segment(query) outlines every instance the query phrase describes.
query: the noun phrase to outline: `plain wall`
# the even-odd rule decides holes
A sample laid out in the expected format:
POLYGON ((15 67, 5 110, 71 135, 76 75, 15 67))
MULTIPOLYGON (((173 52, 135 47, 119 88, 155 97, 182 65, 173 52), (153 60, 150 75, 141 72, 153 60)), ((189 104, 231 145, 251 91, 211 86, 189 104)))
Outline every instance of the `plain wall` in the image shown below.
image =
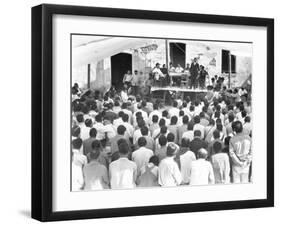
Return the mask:
MULTIPOLYGON (((31 7, 44 2, 36 0, 15 0, 13 1, 3 1, 1 5, 1 33, 0 37, 1 73, 1 147, 2 157, 0 165, 1 184, 0 189, 0 219, 1 225, 39 225, 40 223, 30 218, 31 186, 30 176, 31 172, 31 67, 31 7)), ((280 101, 281 91, 279 87, 281 83, 280 75, 281 71, 279 65, 280 60, 281 20, 280 7, 277 0, 257 1, 238 0, 234 1, 213 0, 189 1, 185 0, 159 1, 143 0, 139 1, 127 0, 120 1, 116 0, 59 0, 46 1, 47 3, 129 8, 136 8, 149 10, 178 11, 196 13, 223 14, 242 16, 267 17, 275 17, 275 39, 275 64, 275 115, 281 115, 281 108, 280 101)), ((194 213, 161 215, 138 217, 75 221, 52 223, 52 225, 110 225, 114 226, 119 225, 125 226, 148 225, 223 225, 234 226, 251 225, 267 225, 272 224, 277 225, 280 221, 281 202, 280 195, 281 168, 279 163, 281 146, 277 138, 281 137, 280 129, 281 125, 280 117, 276 117, 275 122, 275 160, 276 164, 275 171, 276 184, 275 191, 276 208, 268 208, 194 213)))

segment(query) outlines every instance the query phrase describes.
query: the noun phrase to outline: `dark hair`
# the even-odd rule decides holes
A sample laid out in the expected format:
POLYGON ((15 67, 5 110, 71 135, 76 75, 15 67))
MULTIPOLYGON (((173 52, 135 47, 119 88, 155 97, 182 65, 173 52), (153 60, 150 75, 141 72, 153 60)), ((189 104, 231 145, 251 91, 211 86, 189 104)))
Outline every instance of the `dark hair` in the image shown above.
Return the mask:
POLYGON ((245 118, 247 115, 247 113, 244 109, 241 113, 242 118, 245 118))
POLYGON ((174 142, 175 140, 175 135, 174 134, 170 132, 171 133, 168 133, 167 137, 167 141, 170 142, 174 142))
POLYGON ((84 115, 82 114, 78 114, 76 117, 77 122, 81 123, 84 122, 84 115))
POLYGON ((158 103, 154 103, 153 105, 153 109, 156 110, 158 110, 159 106, 158 103))
POLYGON ((169 156, 170 157, 175 155, 176 151, 176 147, 174 143, 173 145, 172 143, 168 145, 166 153, 168 157, 169 156))
POLYGON ((179 111, 179 116, 184 116, 184 111, 182 110, 179 111))
POLYGON ((177 116, 173 116, 172 115, 170 124, 172 125, 176 125, 178 120, 177 116))
POLYGON ((152 117, 152 121, 153 123, 157 123, 159 119, 158 115, 153 115, 152 117))
POLYGON ((196 124, 200 123, 200 117, 199 116, 195 116, 194 119, 194 123, 196 124))
POLYGON ((200 118, 204 118, 205 117, 205 113, 204 112, 200 112, 199 116, 200 118))
POLYGON ((174 101, 173 103, 173 107, 177 108, 178 104, 177 101, 174 101))
POLYGON ((210 125, 215 125, 215 123, 214 119, 210 119, 209 124, 210 125))
POLYGON ((150 157, 149 162, 150 163, 152 163, 156 166, 160 165, 159 164, 159 158, 155 155, 154 155, 150 157))
POLYGON ((181 142, 181 146, 187 148, 188 148, 190 144, 190 140, 187 138, 182 138, 181 142))
POLYGON ((122 111, 119 111, 118 116, 122 118, 123 118, 123 115, 126 114, 122 111))
POLYGON ((149 131, 147 127, 148 126, 143 126, 143 128, 142 126, 140 130, 142 135, 143 136, 147 136, 148 135, 148 131, 149 131))
POLYGON ((186 115, 184 115, 182 119, 183 124, 188 124, 189 120, 189 117, 186 115))
POLYGON ((215 153, 219 153, 220 152, 222 148, 222 144, 219 142, 215 142, 213 145, 213 149, 215 153))
POLYGON ((138 121, 138 127, 140 128, 144 126, 145 126, 145 121, 142 119, 138 121))
POLYGON ((87 119, 85 120, 85 124, 87 127, 91 127, 92 125, 92 120, 91 119, 87 119))
POLYGON ((80 149, 82 145, 82 139, 81 138, 77 138, 73 140, 72 141, 72 145, 73 149, 80 149))
POLYGON ((223 128, 222 124, 217 124, 216 127, 216 129, 220 131, 220 133, 223 129, 223 128))
POLYGON ((126 130, 126 127, 122 125, 119 125, 117 128, 117 133, 120 135, 124 135, 126 130))
POLYGON ((102 122, 102 115, 101 114, 97 114, 95 117, 95 120, 98 122, 102 122))
POLYGON ((201 131, 199 130, 195 130, 194 133, 194 137, 201 137, 201 131))
POLYGON ((189 127, 187 129, 191 131, 192 129, 193 131, 194 124, 193 123, 189 123, 187 127, 189 127))
POLYGON ((220 132, 217 128, 215 131, 214 129, 213 135, 214 139, 219 139, 220 137, 220 132))
POLYGON ((92 151, 88 154, 91 161, 92 160, 98 159, 98 158, 100 154, 100 150, 99 149, 95 149, 97 150, 92 151))
POLYGON ((193 105, 191 105, 189 110, 191 111, 195 111, 193 110, 195 109, 193 105))
POLYGON ((165 109, 162 113, 162 117, 167 117, 168 115, 168 111, 166 110, 165 109))
POLYGON ((160 147, 161 146, 165 146, 167 144, 167 140, 166 136, 162 135, 160 135, 158 139, 160 147))
POLYGON ((159 121, 159 126, 161 127, 165 126, 166 122, 165 119, 161 118, 159 121))
POLYGON ((122 121, 124 122, 128 122, 129 118, 129 115, 124 113, 122 116, 122 121))
POLYGON ((145 138, 144 137, 140 137, 138 140, 138 146, 141 147, 146 146, 147 142, 145 138))
POLYGON ((89 136, 92 137, 96 137, 97 133, 97 130, 95 128, 91 128, 89 132, 89 136))
POLYGON ((244 123, 249 123, 251 120, 250 116, 246 116, 244 120, 246 122, 244 123))
POLYGON ((100 141, 98 140, 94 140, 91 144, 92 149, 100 149, 102 146, 100 141))
POLYGON ((241 122, 239 121, 235 121, 234 123, 233 121, 232 127, 233 131, 235 131, 237 133, 241 133, 243 130, 243 126, 241 122))
POLYGON ((127 143, 122 142, 122 144, 121 142, 119 146, 118 144, 118 149, 120 154, 125 155, 127 155, 129 152, 129 147, 127 143))

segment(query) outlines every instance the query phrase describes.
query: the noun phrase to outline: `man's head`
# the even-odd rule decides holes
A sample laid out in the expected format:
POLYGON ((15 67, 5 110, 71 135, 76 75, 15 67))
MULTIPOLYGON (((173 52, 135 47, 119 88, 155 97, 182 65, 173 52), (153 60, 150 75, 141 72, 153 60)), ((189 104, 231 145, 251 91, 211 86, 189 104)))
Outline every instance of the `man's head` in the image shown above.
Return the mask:
POLYGON ((178 107, 178 105, 177 101, 173 101, 173 107, 176 108, 178 107))
POLYGON ((100 154, 100 150, 99 149, 96 149, 92 150, 89 154, 90 161, 97 160, 100 154))
POLYGON ((169 143, 169 145, 167 147, 167 152, 166 153, 168 157, 170 157, 175 156, 178 150, 177 146, 175 146, 177 145, 173 143, 169 143))
POLYGON ((89 132, 89 136, 92 138, 95 138, 97 134, 97 130, 95 128, 91 128, 89 132))
POLYGON ((120 143, 122 144, 118 145, 118 149, 120 150, 118 150, 121 157, 123 157, 128 156, 129 152, 129 147, 127 143, 120 143))
POLYGON ((98 122, 102 122, 102 115, 101 114, 97 114, 95 117, 95 121, 98 122))
POLYGON ((208 157, 208 153, 206 149, 202 148, 198 150, 197 158, 200 159, 206 159, 208 157))
POLYGON ((171 123, 170 121, 171 125, 176 125, 178 120, 177 116, 172 116, 171 119, 171 123))
POLYGON ((184 115, 182 119, 183 124, 186 124, 184 125, 188 124, 189 120, 189 117, 186 115, 184 115))
POLYGON ((117 128, 117 133, 120 135, 124 135, 126 130, 126 127, 122 125, 119 125, 117 128))
POLYGON ((187 148, 188 148, 190 144, 190 140, 187 138, 182 138, 181 145, 182 147, 187 148))
POLYGON ((172 133, 168 133, 167 136, 167 141, 170 142, 174 142, 175 138, 175 135, 172 133))
POLYGON ((217 128, 215 131, 214 129, 213 135, 214 139, 219 139, 220 137, 220 132, 217 128))
POLYGON ((232 123, 232 128, 234 132, 238 133, 242 133, 243 131, 243 126, 241 122, 240 121, 236 121, 232 123))
POLYGON ((159 126, 160 128, 164 126, 165 126, 166 122, 165 119, 161 118, 159 122, 159 126))
POLYGON ((165 109, 162 113, 162 117, 166 117, 167 119, 168 115, 168 111, 166 110, 165 109))
POLYGON ((81 150, 80 149, 82 146, 82 139, 81 138, 77 138, 73 140, 72 143, 72 148, 77 150, 81 150))
POLYGON ((144 137, 140 137, 138 140, 138 146, 140 147, 142 147, 146 146, 147 142, 145 138, 144 137))
POLYGON ((166 146, 167 142, 167 140, 166 136, 162 135, 160 135, 159 138, 159 144, 162 148, 162 146, 166 146))
POLYGON ((154 123, 158 123, 159 118, 158 115, 153 115, 152 118, 152 122, 154 123))
POLYGON ((251 120, 250 116, 246 116, 245 119, 245 123, 250 123, 251 121, 251 120))
POLYGON ((84 122, 84 115, 82 114, 78 114, 76 117, 77 122, 80 123, 84 122))
POLYGON ((92 125, 92 120, 90 119, 86 119, 85 122, 86 127, 91 127, 92 125))
POLYGON ((149 131, 147 126, 143 126, 143 128, 142 126, 140 130, 142 135, 143 136, 148 136, 148 133, 149 131))
POLYGON ((156 68, 160 68, 160 64, 158 63, 156 63, 156 68))
POLYGON ((194 123, 196 124, 200 123, 200 117, 198 115, 194 117, 194 123))
POLYGON ((124 122, 128 122, 129 118, 129 115, 124 113, 123 112, 122 121, 124 122))
POLYGON ((222 148, 222 144, 219 142, 215 142, 213 145, 213 149, 215 153, 217 153, 221 152, 222 148))
POLYGON ((98 140, 94 140, 91 145, 92 149, 92 150, 99 149, 102 147, 101 142, 98 140))
POLYGON ((138 71, 136 70, 134 70, 134 74, 137 75, 138 73, 138 71))
POLYGON ((159 164, 159 158, 155 155, 154 155, 150 157, 149 162, 149 163, 153 163, 153 165, 158 166, 159 164))

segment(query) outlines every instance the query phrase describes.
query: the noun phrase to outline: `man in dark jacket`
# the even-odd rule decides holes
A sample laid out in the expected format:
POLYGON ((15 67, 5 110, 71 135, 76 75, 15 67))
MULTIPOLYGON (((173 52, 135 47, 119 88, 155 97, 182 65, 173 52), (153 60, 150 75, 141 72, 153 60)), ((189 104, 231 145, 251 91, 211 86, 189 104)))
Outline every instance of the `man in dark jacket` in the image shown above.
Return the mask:
POLYGON ((203 148, 206 149, 207 149, 208 145, 207 142, 201 139, 201 131, 199 130, 195 130, 194 133, 194 139, 191 141, 190 146, 190 150, 194 152, 195 156, 197 156, 199 149, 203 148))
POLYGON ((190 72, 190 76, 191 84, 190 88, 197 88, 198 73, 200 69, 199 66, 199 64, 197 62, 197 58, 194 58, 193 62, 192 62, 189 70, 190 72))

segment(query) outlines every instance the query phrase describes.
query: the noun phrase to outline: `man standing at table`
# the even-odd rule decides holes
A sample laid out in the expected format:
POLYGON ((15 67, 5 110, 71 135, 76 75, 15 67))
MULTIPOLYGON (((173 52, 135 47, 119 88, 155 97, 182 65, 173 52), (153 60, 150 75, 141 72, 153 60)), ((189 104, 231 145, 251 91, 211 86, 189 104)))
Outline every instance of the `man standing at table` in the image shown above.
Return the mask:
POLYGON ((199 65, 197 61, 197 58, 194 58, 193 62, 192 62, 189 70, 190 72, 191 85, 190 88, 195 88, 193 89, 197 88, 197 80, 199 69, 200 71, 199 65))

